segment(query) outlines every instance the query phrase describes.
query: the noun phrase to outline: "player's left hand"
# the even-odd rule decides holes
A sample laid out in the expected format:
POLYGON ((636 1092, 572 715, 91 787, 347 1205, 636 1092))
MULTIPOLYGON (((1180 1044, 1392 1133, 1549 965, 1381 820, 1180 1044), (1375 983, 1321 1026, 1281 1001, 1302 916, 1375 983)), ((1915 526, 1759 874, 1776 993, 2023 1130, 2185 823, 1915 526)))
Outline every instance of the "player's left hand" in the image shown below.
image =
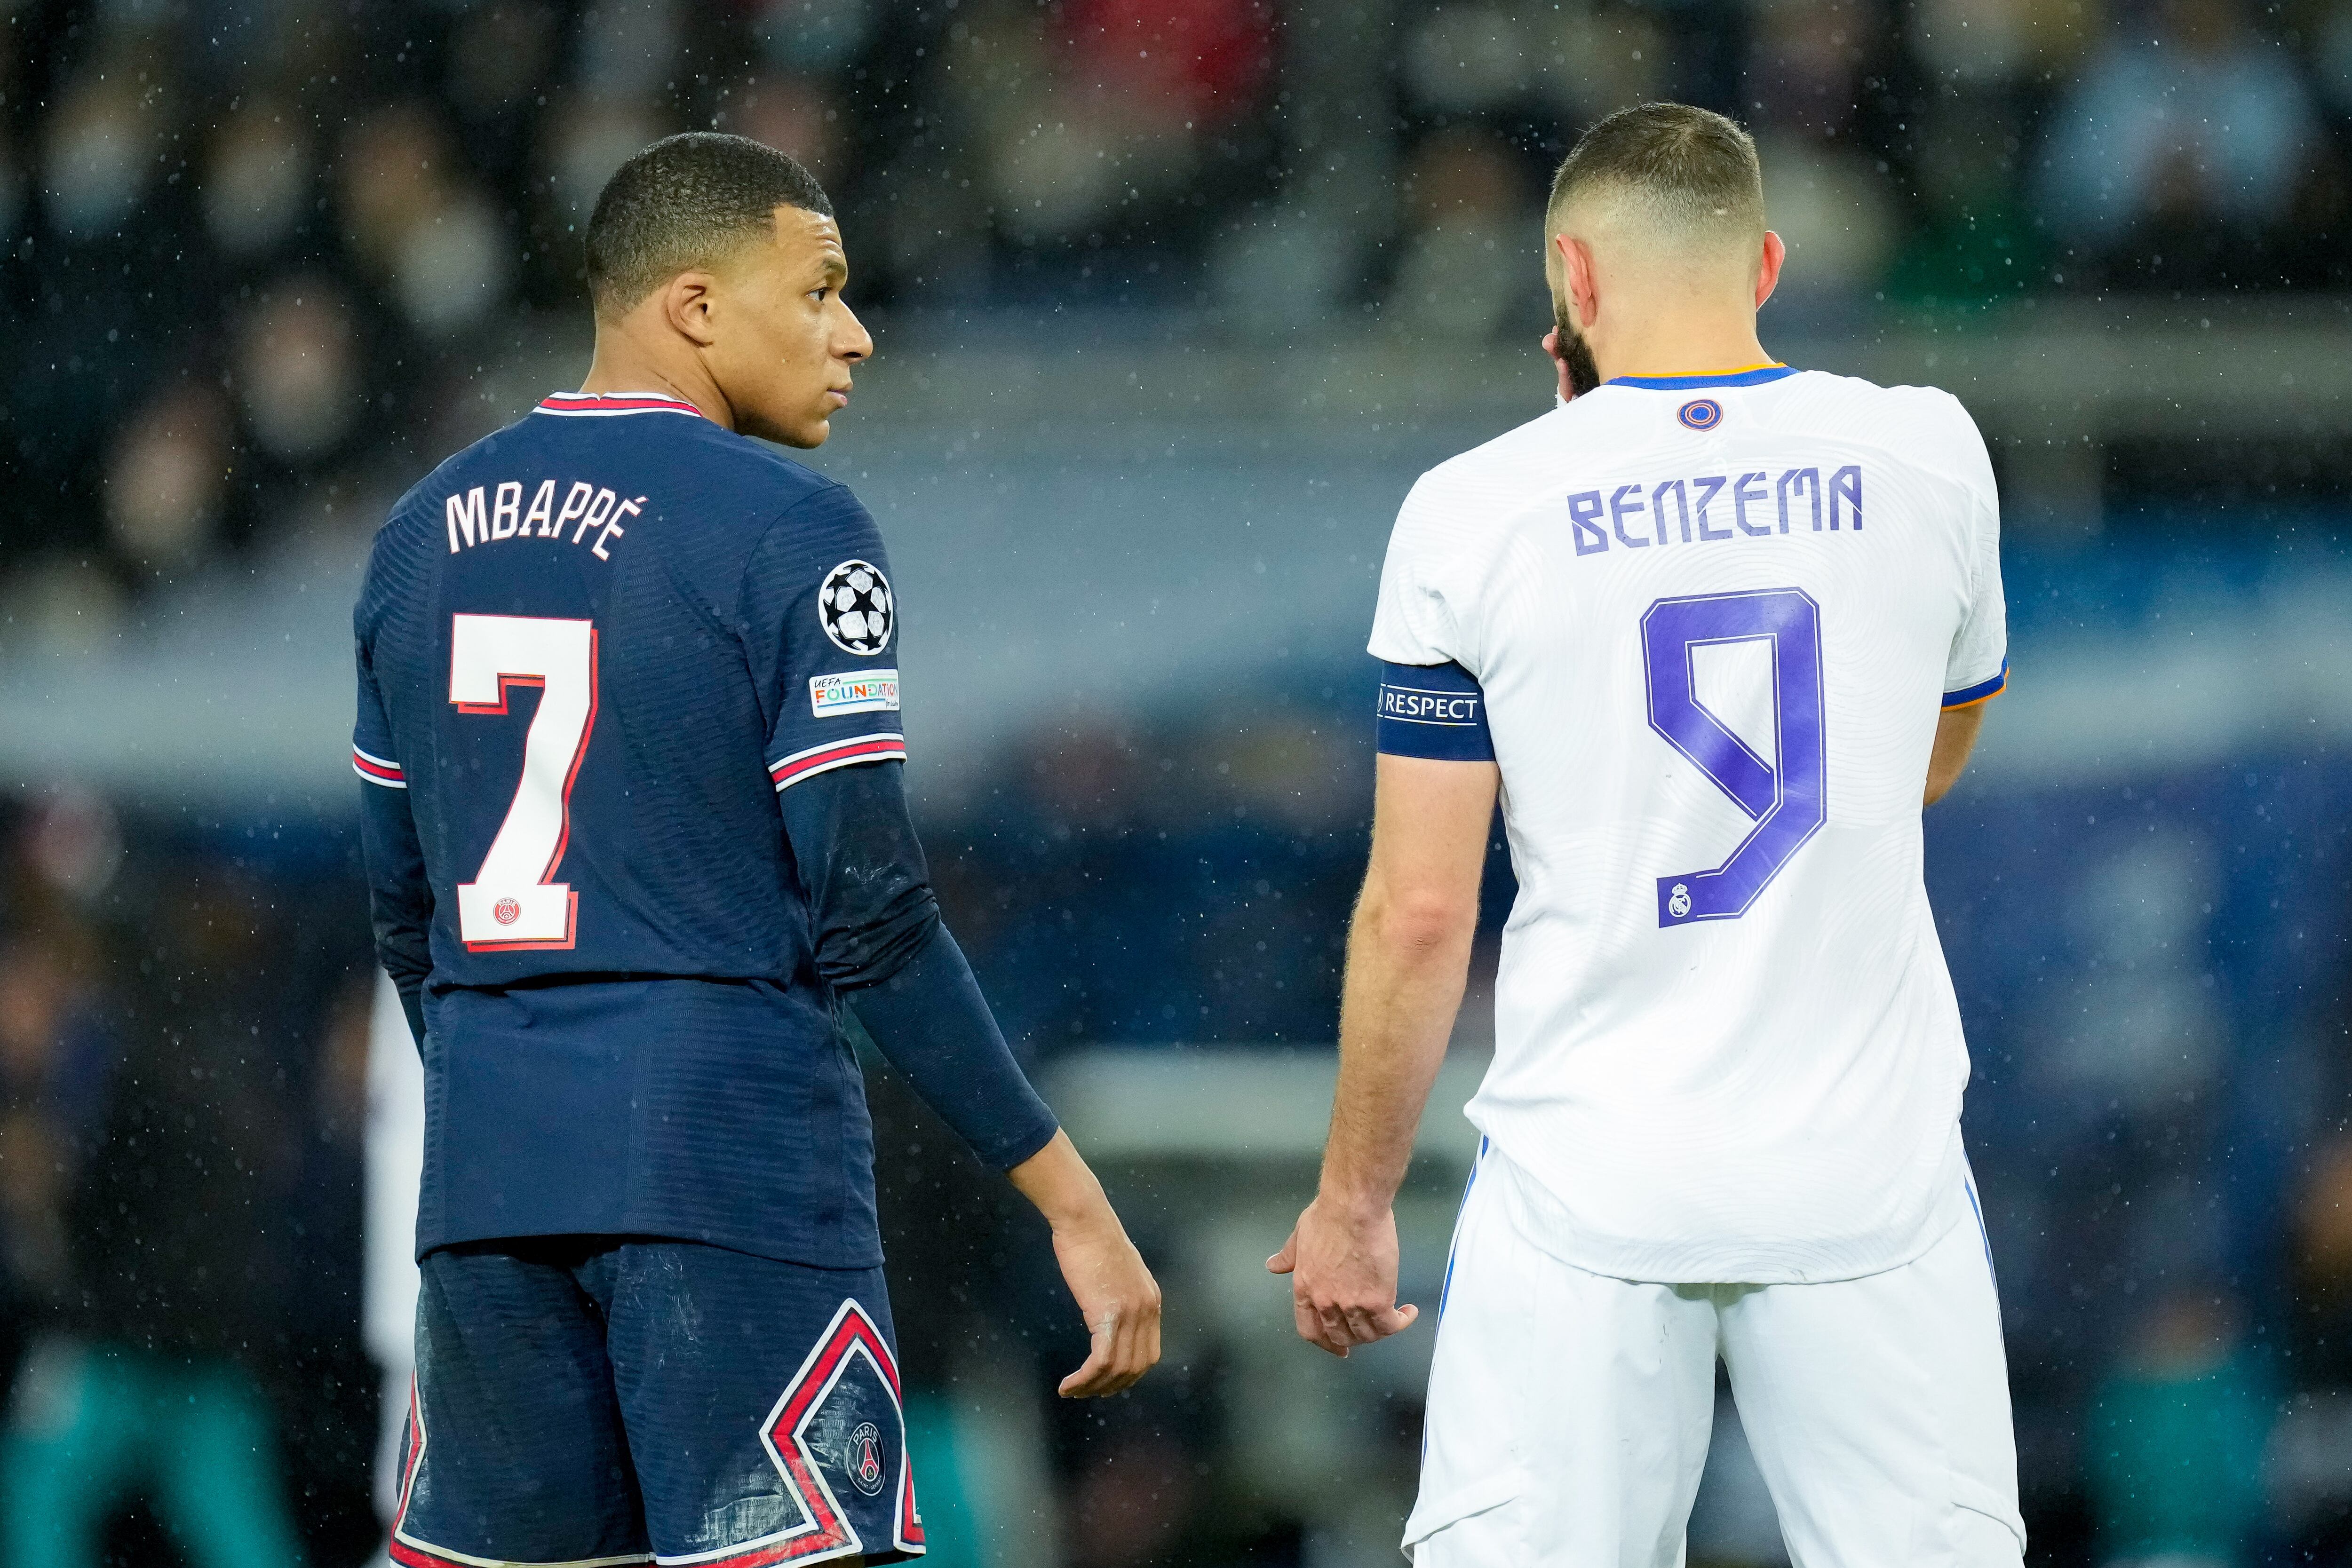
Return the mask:
POLYGON ((1160 1358, 1161 1295, 1154 1279, 1125 1231, 1100 1185, 1064 1130, 1057 1131, 1045 1146, 1007 1173, 1010 1179, 1039 1209, 1051 1226, 1054 1249, 1065 1281, 1089 1330, 1093 1343, 1087 1361, 1058 1385, 1062 1397, 1079 1398, 1114 1395, 1135 1384, 1160 1358))
POLYGON ((1319 1197, 1305 1209, 1283 1249, 1266 1261, 1269 1271, 1292 1276, 1295 1322, 1300 1337, 1343 1359, 1354 1345, 1368 1344, 1402 1331, 1418 1319, 1418 1307, 1395 1303, 1399 1248, 1392 1207, 1384 1204, 1377 1212, 1350 1213, 1319 1197))
POLYGON ((1117 1395, 1137 1382, 1160 1358, 1160 1291, 1143 1260, 1106 1203, 1098 1220, 1054 1228, 1053 1245, 1065 1279, 1088 1325, 1093 1343, 1087 1361, 1060 1383, 1057 1393, 1067 1399, 1117 1395))

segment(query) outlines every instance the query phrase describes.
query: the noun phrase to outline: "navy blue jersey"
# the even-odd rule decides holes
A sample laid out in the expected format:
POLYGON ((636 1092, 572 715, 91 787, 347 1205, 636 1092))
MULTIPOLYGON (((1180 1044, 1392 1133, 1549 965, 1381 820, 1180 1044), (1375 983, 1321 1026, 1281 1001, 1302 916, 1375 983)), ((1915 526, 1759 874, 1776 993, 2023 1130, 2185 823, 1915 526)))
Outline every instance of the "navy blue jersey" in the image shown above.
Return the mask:
POLYGON ((901 760, 895 600, 876 525, 847 488, 664 397, 563 394, 447 461, 402 499, 378 537, 355 615, 359 679, 354 766, 369 783, 403 793, 415 833, 380 832, 369 842, 381 946, 396 978, 422 984, 430 1122, 419 1249, 484 1238, 583 1232, 671 1235, 834 1268, 877 1263, 863 1087, 817 962, 809 904, 783 825, 779 793, 846 766, 901 760))

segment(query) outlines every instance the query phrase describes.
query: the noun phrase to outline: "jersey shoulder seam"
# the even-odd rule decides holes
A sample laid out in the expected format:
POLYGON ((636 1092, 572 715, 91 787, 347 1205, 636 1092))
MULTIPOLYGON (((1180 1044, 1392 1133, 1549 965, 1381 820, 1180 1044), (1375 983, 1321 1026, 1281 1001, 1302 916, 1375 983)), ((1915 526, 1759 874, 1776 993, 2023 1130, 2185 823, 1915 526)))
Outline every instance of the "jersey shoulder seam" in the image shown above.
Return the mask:
POLYGON ((730 634, 740 636, 740 628, 749 623, 744 612, 744 597, 750 586, 750 564, 793 514, 820 500, 830 498, 837 492, 857 505, 855 495, 842 481, 821 476, 824 482, 781 507, 756 534, 743 558, 743 565, 738 573, 734 605, 735 626, 730 628, 730 634))

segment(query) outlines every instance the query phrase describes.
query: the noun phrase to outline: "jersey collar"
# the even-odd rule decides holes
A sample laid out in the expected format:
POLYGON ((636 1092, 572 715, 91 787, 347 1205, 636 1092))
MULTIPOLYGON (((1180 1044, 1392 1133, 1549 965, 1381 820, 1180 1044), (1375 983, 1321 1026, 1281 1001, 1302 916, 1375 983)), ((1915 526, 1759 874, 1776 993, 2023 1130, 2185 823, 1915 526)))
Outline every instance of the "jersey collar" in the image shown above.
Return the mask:
POLYGON ((1737 369, 1664 376, 1615 376, 1603 384, 1654 390, 1678 391, 1718 387, 1747 387, 1770 382, 1797 373, 1795 369, 1779 361, 1737 369))
POLYGON ((659 393, 648 392, 593 393, 574 392, 551 393, 538 405, 535 412, 574 417, 604 417, 649 413, 680 413, 702 418, 700 410, 688 402, 659 393))

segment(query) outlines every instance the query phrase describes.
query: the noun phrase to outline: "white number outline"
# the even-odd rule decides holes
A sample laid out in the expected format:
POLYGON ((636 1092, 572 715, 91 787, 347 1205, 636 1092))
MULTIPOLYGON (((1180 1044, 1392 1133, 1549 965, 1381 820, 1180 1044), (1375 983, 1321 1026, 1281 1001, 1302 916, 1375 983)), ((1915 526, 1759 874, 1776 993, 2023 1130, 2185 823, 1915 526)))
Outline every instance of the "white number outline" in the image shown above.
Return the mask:
POLYGON ((571 794, 593 731, 599 704, 598 632, 589 620, 457 613, 452 616, 450 702, 462 715, 505 716, 514 686, 538 687, 543 693, 525 737, 521 767, 514 796, 473 881, 457 887, 459 935, 468 951, 568 950, 576 946, 577 893, 553 880, 569 845, 571 794), (497 912, 510 905, 513 913, 502 921, 497 912), (520 928, 510 936, 498 934, 508 925, 520 928), (484 700, 494 685, 496 700, 484 700))

